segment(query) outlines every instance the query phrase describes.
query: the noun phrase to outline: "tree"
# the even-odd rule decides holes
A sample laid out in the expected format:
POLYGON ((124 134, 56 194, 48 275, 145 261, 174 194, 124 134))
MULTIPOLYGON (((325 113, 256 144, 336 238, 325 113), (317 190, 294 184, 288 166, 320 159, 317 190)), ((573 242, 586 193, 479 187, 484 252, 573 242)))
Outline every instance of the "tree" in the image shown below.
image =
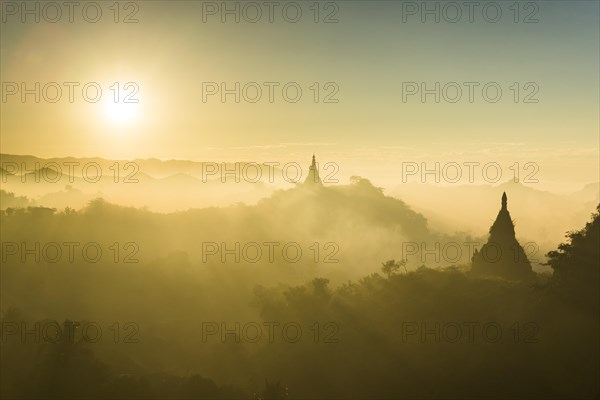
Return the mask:
POLYGON ((288 388, 282 385, 280 381, 277 381, 273 383, 269 383, 269 381, 265 378, 265 388, 261 400, 282 400, 288 398, 288 388))
POLYGON ((557 250, 552 251, 547 254, 549 258, 548 264, 553 268, 554 272, 552 280, 555 285, 562 293, 575 300, 585 303, 598 309, 598 303, 600 279, 600 203, 597 207, 597 212, 592 214, 592 221, 588 222, 584 228, 578 231, 569 232, 567 235, 568 241, 559 245, 557 250))
POLYGON ((407 272, 406 265, 407 260, 396 261, 392 259, 393 260, 389 260, 384 263, 382 263, 382 272, 387 275, 388 279, 393 275, 395 275, 400 268, 401 267, 405 268, 404 269, 406 273, 407 272))

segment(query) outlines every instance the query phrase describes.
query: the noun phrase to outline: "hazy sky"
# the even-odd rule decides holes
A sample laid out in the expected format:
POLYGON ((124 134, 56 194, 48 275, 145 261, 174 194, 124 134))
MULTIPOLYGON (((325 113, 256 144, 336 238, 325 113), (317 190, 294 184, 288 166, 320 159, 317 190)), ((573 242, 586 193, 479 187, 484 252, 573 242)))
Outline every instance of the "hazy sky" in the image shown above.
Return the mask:
MULTIPOLYGON (((315 3, 311 1, 273 4, 273 22, 269 22, 269 5, 261 1, 247 7, 245 2, 153 1, 120 4, 117 24, 113 2, 97 2, 103 14, 95 24, 95 7, 75 7, 71 24, 66 6, 58 23, 52 23, 56 10, 41 3, 39 24, 30 13, 22 23, 22 2, 2 2, 0 73, 2 82, 1 145, 3 153, 55 156, 100 156, 109 158, 256 159, 302 157, 313 152, 359 166, 384 169, 386 164, 401 159, 490 159, 539 162, 550 180, 598 181, 599 111, 599 5, 598 1, 478 2, 470 21, 469 8, 459 1, 462 15, 444 2, 345 1, 315 3), (82 94, 82 85, 96 82, 103 92, 97 104, 86 101, 82 94), (120 100, 137 87, 138 104, 110 104, 118 82, 120 100), (235 103, 235 95, 206 94, 208 89, 234 88, 240 82, 240 103, 235 103), (20 86, 23 81, 30 90, 40 81, 40 103, 32 93, 22 103, 20 86), (439 81, 440 103, 435 103, 435 95, 407 94, 409 90, 434 89, 439 81), (423 7, 439 8, 440 23, 435 23, 435 14, 421 14, 423 7), (75 82, 73 103, 69 102, 69 88, 63 82, 75 82), (55 86, 49 84, 56 81, 63 96, 54 104, 55 86), (239 9, 239 24, 235 14, 221 15, 223 9, 239 9), (263 14, 256 23, 246 21, 256 17, 256 4, 263 14), (253 104, 257 85, 262 91, 261 99, 253 104), (298 22, 292 24, 298 8, 303 12, 298 22), (130 15, 139 22, 122 23, 130 15), (299 86, 303 95, 293 104, 299 86), (503 95, 494 103, 498 86, 503 95), (469 88, 473 89, 473 102, 469 102, 469 88), (273 102, 268 101, 270 87, 273 91, 273 102), (498 7, 502 13, 493 24, 498 7), (457 87, 463 96, 457 99, 457 87)), ((94 86, 87 93, 94 97, 94 86)))

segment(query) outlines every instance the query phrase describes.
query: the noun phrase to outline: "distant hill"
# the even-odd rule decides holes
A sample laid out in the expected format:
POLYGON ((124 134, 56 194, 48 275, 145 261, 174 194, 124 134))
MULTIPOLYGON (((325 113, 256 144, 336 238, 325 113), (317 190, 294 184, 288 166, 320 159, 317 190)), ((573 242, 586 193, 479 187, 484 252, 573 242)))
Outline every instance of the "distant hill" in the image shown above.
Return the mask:
MULTIPOLYGON (((159 179, 168 177, 177 174, 183 174, 190 175, 205 181, 220 178, 220 171, 223 166, 229 171, 235 170, 235 164, 239 164, 240 171, 246 165, 255 164, 241 160, 237 163, 208 162, 201 162, 185 160, 160 160, 155 158, 127 160, 107 159, 96 157, 89 157, 77 158, 73 157, 41 158, 29 155, 0 154, 0 163, 6 171, 16 164, 18 169, 15 175, 21 175, 22 165, 26 171, 32 171, 46 167, 51 168, 57 164, 63 169, 63 173, 67 173, 71 164, 79 174, 81 166, 93 163, 100 166, 105 175, 113 175, 116 162, 123 170, 123 175, 133 171, 133 168, 126 168, 127 163, 134 164, 137 170, 159 179)), ((269 174, 269 167, 262 165, 262 180, 266 182, 269 174)), ((274 166, 271 172, 275 172, 275 176, 281 176, 281 169, 274 166)))
POLYGON ((164 212, 211 206, 222 206, 243 201, 250 204, 270 195, 276 188, 293 186, 282 180, 281 171, 263 165, 257 180, 257 166, 246 163, 207 163, 179 160, 160 161, 156 159, 138 160, 111 160, 100 158, 77 158, 69 157, 44 159, 28 155, 18 155, 0 154, 2 168, 2 188, 10 192, 35 199, 39 204, 60 208, 68 207, 79 208, 88 200, 100 196, 112 202, 128 206, 147 207, 152 210, 164 212), (62 192, 66 186, 71 187, 72 197, 62 192), (221 172, 222 167, 226 171, 238 171, 237 174, 221 172))

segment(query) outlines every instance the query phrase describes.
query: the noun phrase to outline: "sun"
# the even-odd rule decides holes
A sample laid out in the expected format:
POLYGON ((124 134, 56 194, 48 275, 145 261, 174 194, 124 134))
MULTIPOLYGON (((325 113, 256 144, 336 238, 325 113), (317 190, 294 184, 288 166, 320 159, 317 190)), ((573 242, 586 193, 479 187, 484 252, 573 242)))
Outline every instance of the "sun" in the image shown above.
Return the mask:
POLYGON ((131 125, 136 122, 139 118, 139 103, 133 103, 115 102, 111 100, 106 102, 105 107, 105 114, 107 121, 112 124, 122 126, 127 125, 131 125))

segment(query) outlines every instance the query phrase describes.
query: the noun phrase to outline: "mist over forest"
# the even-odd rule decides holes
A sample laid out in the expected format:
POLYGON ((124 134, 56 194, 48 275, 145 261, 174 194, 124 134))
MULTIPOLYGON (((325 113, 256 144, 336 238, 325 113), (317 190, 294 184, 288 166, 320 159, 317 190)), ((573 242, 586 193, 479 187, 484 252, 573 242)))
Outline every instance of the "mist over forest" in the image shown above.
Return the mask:
POLYGON ((438 400, 600 399, 600 1, 578 0, 445 1, 331 0, 289 1, 185 0, 44 1, 0 0, 0 399, 57 399, 438 400))
MULTIPOLYGON (((0 301, 2 305, 2 398, 505 398, 593 397, 598 394, 599 223, 597 193, 589 187, 568 197, 573 206, 563 210, 565 196, 537 191, 515 182, 458 193, 460 188, 434 188, 419 201, 409 185, 384 190, 363 177, 352 176, 347 183, 325 184, 313 163, 301 182, 239 183, 232 179, 202 182, 202 165, 186 162, 135 161, 137 182, 126 185, 106 174, 93 183, 26 166, 28 177, 9 171, 24 159, 3 158, 1 205, 2 273, 0 301), (567 237, 554 245, 558 227, 574 222, 567 237), (522 215, 521 203, 540 202, 540 209, 522 215), (464 215, 468 197, 477 198, 477 211, 464 215), (184 208, 198 196, 208 203, 203 206, 184 208), (536 231, 546 233, 538 246, 536 231), (494 247, 505 251, 504 255, 488 251, 494 247), (546 223, 540 216, 554 214, 546 223)), ((111 160, 85 160, 98 163, 104 171, 115 163, 111 160)))

